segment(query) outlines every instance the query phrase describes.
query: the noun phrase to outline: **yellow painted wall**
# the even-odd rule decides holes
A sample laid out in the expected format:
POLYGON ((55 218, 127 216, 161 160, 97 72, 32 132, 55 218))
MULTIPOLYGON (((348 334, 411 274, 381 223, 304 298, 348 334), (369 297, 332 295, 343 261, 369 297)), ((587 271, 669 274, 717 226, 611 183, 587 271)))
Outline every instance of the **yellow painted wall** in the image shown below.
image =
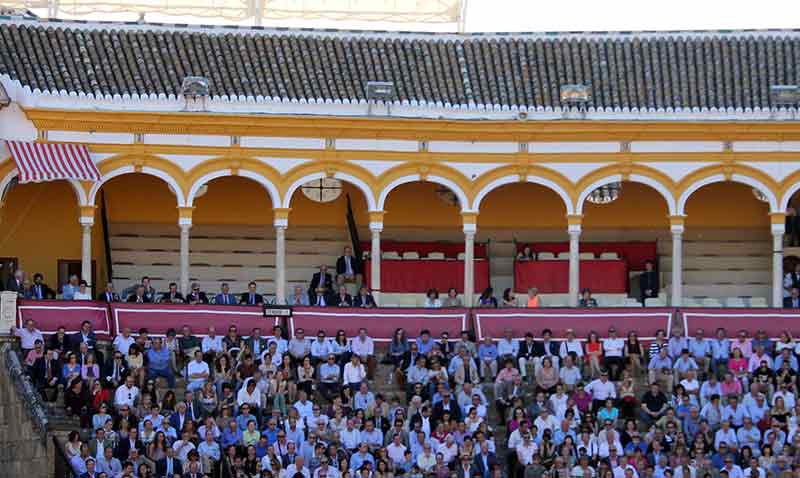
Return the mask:
POLYGON ((165 182, 154 176, 143 174, 128 174, 111 179, 103 186, 109 221, 113 223, 158 223, 177 224, 178 215, 176 199, 165 182))
MULTIPOLYGON (((46 283, 55 289, 57 285, 57 263, 59 259, 81 261, 81 228, 78 221, 79 215, 75 193, 68 183, 60 182, 16 185, 6 196, 4 206, 0 212, 2 219, 0 226, 0 257, 17 257, 20 266, 32 280, 33 273, 44 273, 46 283)), ((96 263, 96 280, 101 284, 106 282, 105 260, 99 216, 93 231, 93 258, 96 263)))
POLYGON ((768 231, 770 222, 768 214, 769 210, 768 204, 756 199, 750 186, 732 182, 710 184, 695 192, 689 199, 686 206, 686 227, 725 228, 760 228, 768 231))
POLYGON ((532 228, 550 228, 565 229, 567 224, 565 204, 558 194, 540 185, 528 183, 513 183, 501 187, 489 193, 482 201, 478 218, 478 228, 513 228, 517 229, 532 228))
POLYGON ((387 197, 385 205, 384 225, 387 229, 391 227, 412 227, 461 229, 462 223, 460 212, 460 206, 452 205, 441 198, 435 191, 441 187, 435 183, 425 182, 415 182, 401 185, 391 191, 387 197))

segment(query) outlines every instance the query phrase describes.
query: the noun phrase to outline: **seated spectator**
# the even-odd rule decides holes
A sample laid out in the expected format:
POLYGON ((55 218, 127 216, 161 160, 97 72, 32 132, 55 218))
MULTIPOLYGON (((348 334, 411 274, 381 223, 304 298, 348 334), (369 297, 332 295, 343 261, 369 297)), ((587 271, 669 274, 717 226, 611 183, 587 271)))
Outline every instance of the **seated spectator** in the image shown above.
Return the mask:
POLYGON ((373 296, 370 291, 366 286, 360 286, 358 295, 353 299, 353 307, 362 308, 371 308, 378 307, 376 303, 373 296))
POLYGON ((106 286, 104 291, 98 294, 97 299, 99 301, 105 302, 107 303, 120 302, 121 300, 120 296, 116 292, 113 283, 109 282, 106 285, 106 286))
POLYGON ((516 259, 518 261, 531 261, 536 259, 536 257, 530 246, 527 245, 517 254, 516 259))
POLYGON ((458 296, 458 293, 456 289, 451 287, 448 291, 447 295, 442 303, 442 307, 447 308, 459 308, 464 306, 461 300, 458 296))
POLYGON ((484 308, 497 308, 498 304, 496 299, 493 295, 493 290, 491 287, 487 287, 481 294, 478 300, 477 306, 484 308))
POLYGON ((499 358, 497 345, 494 342, 489 336, 486 336, 478 348, 478 355, 480 367, 480 373, 484 380, 490 377, 497 375, 498 363, 499 358))
POLYGON ((439 291, 433 288, 427 291, 426 296, 423 307, 428 308, 442 308, 442 303, 439 297, 439 291))
POLYGON ((347 287, 343 286, 339 286, 337 293, 328 304, 337 307, 353 307, 353 301, 351 295, 347 291, 347 287))
MULTIPOLYGON (((62 286, 62 296, 63 300, 74 300, 74 295, 79 289, 79 278, 77 274, 71 274, 68 279, 68 282, 62 286)), ((17 291, 21 290, 21 286, 24 275, 23 271, 18 270, 13 277, 9 279, 9 283, 6 287, 7 290, 13 291, 17 291), (15 285, 19 282, 19 286, 15 285)))
POLYGON ((173 282, 168 285, 169 288, 168 291, 162 294, 158 300, 159 303, 166 303, 179 304, 185 302, 183 296, 179 291, 176 283, 173 282))
POLYGON ((73 300, 92 300, 91 292, 88 287, 88 283, 84 280, 80 280, 79 283, 78 290, 73 293, 73 300))
POLYGON ((54 291, 44 282, 43 274, 39 273, 35 273, 33 277, 33 283, 30 290, 30 299, 36 300, 55 299, 56 295, 54 291))
POLYGON ((243 305, 260 305, 264 304, 264 299, 262 295, 257 293, 257 286, 256 282, 252 281, 248 283, 248 288, 247 292, 242 293, 240 298, 239 303, 243 305))
POLYGON ((220 293, 215 296, 214 300, 214 304, 221 305, 234 305, 239 303, 239 300, 232 294, 230 292, 229 284, 223 282, 220 288, 220 293))
POLYGON ((501 307, 517 307, 516 297, 514 295, 511 288, 506 288, 503 293, 502 302, 501 307))
POLYGON ((592 296, 591 290, 587 288, 582 290, 578 303, 578 307, 585 308, 590 308, 598 306, 597 302, 592 296))
POLYGON ((150 301, 147 295, 146 295, 144 286, 139 285, 131 296, 128 297, 127 302, 132 303, 149 303, 150 301))
POLYGON ((327 295, 333 288, 333 280, 331 276, 327 271, 327 265, 319 265, 319 272, 314 273, 310 282, 308 292, 310 303, 314 305, 317 301, 316 299, 322 291, 322 295, 327 295))
POLYGON ((368 336, 366 328, 360 328, 358 332, 358 336, 351 340, 350 345, 351 353, 359 357, 362 364, 366 364, 367 370, 367 379, 373 381, 376 364, 374 353, 374 343, 371 337, 368 336))
POLYGON ((293 290, 293 294, 288 297, 286 303, 292 306, 309 306, 309 295, 302 290, 304 289, 300 286, 295 286, 293 290))
POLYGON ((192 282, 190 290, 186 297, 186 303, 193 305, 202 304, 208 304, 209 302, 205 292, 201 291, 199 284, 192 282))
POLYGON ((529 308, 537 308, 541 307, 541 301, 538 293, 538 289, 536 287, 532 287, 528 289, 528 294, 526 306, 529 308))
POLYGON ((359 288, 363 278, 363 273, 361 261, 353 255, 351 246, 344 246, 343 255, 338 258, 336 264, 336 269, 337 277, 342 277, 345 282, 355 282, 359 288))
POLYGON ((147 353, 147 371, 148 379, 156 379, 160 377, 166 379, 169 388, 174 388, 175 384, 175 377, 172 368, 169 351, 163 345, 163 341, 160 337, 156 337, 153 341, 152 347, 147 353))

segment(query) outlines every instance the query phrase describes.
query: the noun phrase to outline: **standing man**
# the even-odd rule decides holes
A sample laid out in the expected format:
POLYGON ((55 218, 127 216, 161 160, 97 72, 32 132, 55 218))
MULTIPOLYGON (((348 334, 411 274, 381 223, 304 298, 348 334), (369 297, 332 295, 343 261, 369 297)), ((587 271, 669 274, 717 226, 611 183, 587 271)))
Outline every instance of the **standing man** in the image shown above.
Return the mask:
POLYGON ((660 290, 658 273, 654 269, 654 262, 648 259, 645 263, 645 271, 639 276, 639 280, 641 299, 642 304, 644 306, 646 298, 658 298, 659 288, 660 290))
POLYGON ((346 283, 355 283, 358 290, 363 280, 363 274, 361 261, 352 255, 352 249, 350 246, 346 246, 343 251, 343 255, 337 259, 336 268, 337 278, 341 275, 346 283))

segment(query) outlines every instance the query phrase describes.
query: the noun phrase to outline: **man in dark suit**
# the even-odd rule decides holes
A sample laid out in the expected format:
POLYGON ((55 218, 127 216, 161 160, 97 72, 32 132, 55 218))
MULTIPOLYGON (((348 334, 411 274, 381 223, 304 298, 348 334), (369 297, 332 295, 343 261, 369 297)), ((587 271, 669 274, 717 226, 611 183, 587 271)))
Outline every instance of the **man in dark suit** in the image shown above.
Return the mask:
POLYGON ((352 297, 348 294, 345 286, 340 286, 337 294, 333 298, 332 305, 338 307, 352 307, 353 305, 352 297))
POLYGON ((148 296, 145 292, 145 286, 139 285, 134 293, 128 297, 127 302, 132 303, 147 303, 151 302, 148 296))
POLYGON ((174 303, 172 304, 180 303, 184 303, 184 299, 182 294, 178 291, 177 284, 173 282, 169 284, 169 288, 167 292, 161 295, 159 302, 164 303, 174 303))
POLYGON ((540 354, 539 346, 535 343, 533 334, 527 331, 524 341, 520 342, 517 357, 518 366, 522 377, 524 378, 528 376, 528 368, 533 368, 535 361, 534 359, 540 354))
POLYGON ((97 300, 108 303, 117 302, 121 301, 119 295, 115 292, 113 283, 109 282, 106 286, 105 290, 98 295, 97 300))
POLYGON ((640 293, 643 306, 646 298, 657 298, 660 289, 658 273, 654 269, 654 263, 649 260, 645 262, 645 270, 639 277, 640 293))
POLYGON ((800 289, 793 287, 791 290, 790 297, 784 298, 783 304, 784 308, 796 309, 800 309, 800 289))
POLYGON ((449 414, 450 418, 456 420, 456 422, 461 422, 461 411, 459 405, 452 399, 449 391, 445 389, 442 392, 442 399, 434 405, 433 414, 434 427, 442 420, 445 414, 449 414))
POLYGON ((328 292, 332 290, 333 283, 331 275, 327 271, 327 265, 322 264, 319 268, 319 272, 314 274, 311 280, 308 293, 309 293, 310 302, 312 305, 316 303, 316 300, 318 289, 323 289, 328 292))
POLYGON ((476 471, 473 466, 473 458, 466 454, 461 454, 460 458, 455 470, 457 478, 473 478, 474 475, 476 475, 476 471))
POLYGON ((156 462, 156 476, 161 477, 173 477, 175 473, 183 474, 183 469, 181 461, 175 457, 175 450, 171 447, 166 447, 166 457, 156 462))
POLYGON ((474 474, 479 474, 483 478, 490 478, 492 470, 497 466, 497 459, 495 454, 490 452, 488 446, 488 442, 482 442, 480 449, 480 453, 476 455, 473 461, 473 465, 475 472, 474 474))
POLYGON ((185 402, 179 402, 176 407, 176 411, 169 417, 169 422, 171 426, 177 430, 183 430, 184 423, 188 420, 189 421, 193 421, 187 412, 187 408, 185 402))
POLYGON ((132 449, 136 449, 141 454, 144 450, 144 446, 138 436, 138 430, 135 426, 131 426, 128 437, 125 439, 121 439, 117 445, 117 451, 116 458, 123 462, 128 460, 132 449))
POLYGON ((97 339, 95 334, 92 329, 92 324, 88 321, 83 321, 81 324, 81 329, 71 337, 71 343, 73 351, 77 353, 80 352, 80 344, 84 342, 87 346, 89 352, 94 352, 99 363, 102 363, 102 358, 96 349, 97 339))
POLYGON ((34 276, 34 282, 31 288, 30 293, 32 299, 40 300, 49 299, 55 299, 55 293, 48 285, 44 283, 43 276, 41 273, 35 273, 34 276))
POLYGON ((102 381, 110 388, 114 390, 123 384, 129 372, 129 368, 126 364, 123 354, 119 351, 114 351, 112 357, 104 367, 102 374, 102 381))
POLYGON ((238 301, 230 291, 229 286, 226 282, 221 285, 221 292, 215 296, 215 301, 213 302, 217 305, 237 305, 238 301))
POLYGON ((243 305, 259 305, 263 304, 263 296, 257 293, 257 287, 256 282, 252 281, 248 283, 248 291, 241 294, 241 297, 239 303, 243 305))
POLYGON ((32 367, 32 372, 33 382, 45 400, 52 402, 57 398, 59 378, 61 374, 62 366, 58 359, 56 359, 56 350, 48 350, 45 355, 36 359, 32 367))
POLYGON ((148 302, 153 303, 157 301, 158 296, 157 292, 151 285, 150 278, 146 276, 142 278, 141 284, 144 289, 144 297, 146 297, 148 302))
POLYGON ((186 298, 186 302, 191 305, 202 304, 208 304, 208 299, 205 293, 201 291, 199 285, 196 283, 192 283, 191 287, 191 291, 187 294, 186 298))
POLYGON ((188 468, 189 468, 187 472, 183 474, 183 478, 202 478, 203 474, 199 472, 199 461, 190 461, 188 468))
POLYGON ((343 256, 341 256, 337 259, 336 268, 337 276, 344 276, 346 281, 351 281, 361 282, 362 274, 362 266, 360 260, 353 256, 351 246, 346 246, 343 252, 343 256))
POLYGON ((5 290, 19 293, 23 292, 24 288, 24 273, 21 269, 17 269, 14 273, 14 275, 8 279, 5 290))
POLYGON ((257 362, 260 358, 261 354, 268 349, 268 343, 267 339, 262 336, 260 328, 253 328, 251 335, 245 340, 246 346, 253 356, 257 362))

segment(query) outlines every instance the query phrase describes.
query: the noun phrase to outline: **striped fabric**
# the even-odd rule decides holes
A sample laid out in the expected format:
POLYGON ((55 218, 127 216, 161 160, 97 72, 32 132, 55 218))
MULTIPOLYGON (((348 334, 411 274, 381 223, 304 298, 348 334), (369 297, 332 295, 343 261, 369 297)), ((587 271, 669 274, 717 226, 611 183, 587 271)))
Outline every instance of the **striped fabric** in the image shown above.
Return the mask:
POLYGON ((100 177, 100 173, 90 156, 88 149, 85 145, 77 144, 47 143, 39 143, 19 141, 5 141, 19 171, 19 183, 40 182, 67 179, 98 181, 100 177))

